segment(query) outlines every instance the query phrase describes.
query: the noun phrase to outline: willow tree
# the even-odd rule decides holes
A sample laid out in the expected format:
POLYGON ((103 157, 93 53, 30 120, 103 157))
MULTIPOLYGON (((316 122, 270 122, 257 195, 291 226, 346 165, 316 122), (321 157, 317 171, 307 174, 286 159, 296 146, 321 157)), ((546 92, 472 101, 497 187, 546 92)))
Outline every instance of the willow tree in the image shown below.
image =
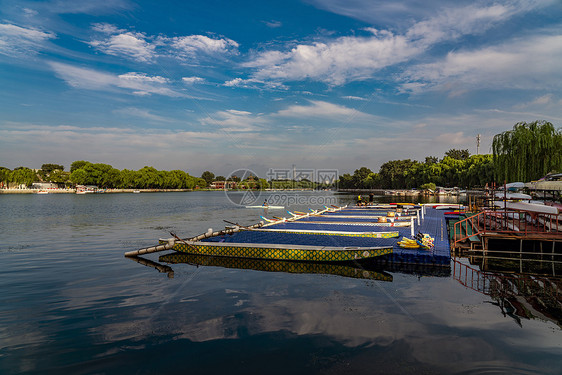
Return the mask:
POLYGON ((518 181, 525 182, 538 179, 550 172, 562 170, 562 130, 554 127, 550 122, 542 121, 536 121, 528 124, 524 122, 515 124, 513 129, 494 136, 492 147, 496 179, 500 181, 505 180, 509 182, 518 181))

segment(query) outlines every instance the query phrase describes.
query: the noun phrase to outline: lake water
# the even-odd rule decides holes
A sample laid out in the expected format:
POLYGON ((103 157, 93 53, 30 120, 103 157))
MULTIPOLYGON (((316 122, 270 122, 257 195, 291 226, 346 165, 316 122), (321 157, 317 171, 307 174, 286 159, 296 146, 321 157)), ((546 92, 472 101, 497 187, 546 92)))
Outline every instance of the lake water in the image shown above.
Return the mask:
MULTIPOLYGON (((478 288, 470 288, 452 272, 434 273, 421 270, 363 270, 367 278, 351 277, 346 272, 268 272, 255 265, 245 268, 235 264, 165 264, 174 271, 165 273, 123 257, 124 252, 155 244, 159 237, 169 237, 169 230, 185 237, 225 227, 224 219, 246 225, 259 221, 261 210, 241 208, 222 192, 189 192, 177 193, 70 195, 0 195, 0 374, 265 374, 504 374, 562 374, 562 317, 538 316, 528 319, 520 318, 498 300, 478 288)), ((291 209, 319 208, 322 203, 351 203, 351 196, 303 192, 291 194, 291 209)), ((266 194, 256 198, 276 204, 283 197, 266 194)), ((157 263, 161 254, 151 254, 144 258, 157 263)))

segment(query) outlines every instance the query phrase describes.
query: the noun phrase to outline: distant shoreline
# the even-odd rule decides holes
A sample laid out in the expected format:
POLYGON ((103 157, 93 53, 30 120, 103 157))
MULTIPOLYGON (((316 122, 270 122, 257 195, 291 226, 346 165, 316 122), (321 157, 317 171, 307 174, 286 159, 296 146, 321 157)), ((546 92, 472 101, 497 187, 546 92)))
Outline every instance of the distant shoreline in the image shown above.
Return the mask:
MULTIPOLYGON (((207 191, 213 192, 214 191, 226 191, 223 189, 210 189, 205 188, 201 189, 105 189, 103 192, 89 193, 85 195, 94 194, 103 194, 126 193, 132 193, 136 192, 143 193, 170 192, 184 192, 207 191)), ((40 192, 46 192, 49 194, 76 194, 76 189, 0 189, 0 194, 36 194, 40 192)), ((312 189, 266 189, 261 191, 276 192, 317 191, 312 189)), ((232 192, 241 191, 245 190, 235 190, 227 190, 232 192)))
MULTIPOLYGON (((0 194, 36 194, 39 192, 46 192, 49 194, 76 194, 76 189, 0 189, 0 194)), ((133 193, 136 191, 143 193, 162 192, 185 192, 196 191, 192 189, 107 189, 103 192, 93 193, 94 194, 102 194, 125 193, 133 193)))

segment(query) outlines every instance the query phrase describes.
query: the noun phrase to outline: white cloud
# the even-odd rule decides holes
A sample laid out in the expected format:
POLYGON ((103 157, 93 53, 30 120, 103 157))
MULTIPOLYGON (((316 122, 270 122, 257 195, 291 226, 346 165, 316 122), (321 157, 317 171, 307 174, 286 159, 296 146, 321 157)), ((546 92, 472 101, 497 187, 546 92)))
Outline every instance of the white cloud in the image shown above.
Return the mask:
POLYGON ((460 8, 446 8, 431 18, 418 22, 411 27, 405 35, 411 40, 417 40, 427 45, 433 44, 445 40, 452 40, 464 35, 483 33, 498 23, 510 17, 517 12, 515 8, 501 5, 492 5, 488 7, 483 7, 479 5, 471 5, 460 8))
POLYGON ((111 24, 105 23, 94 23, 92 26, 92 30, 98 32, 106 34, 117 34, 126 32, 126 30, 117 28, 116 26, 111 24))
POLYGON ((279 111, 274 115, 284 117, 289 117, 304 118, 308 117, 319 118, 326 118, 335 119, 338 121, 356 119, 373 119, 374 116, 361 112, 351 108, 322 101, 310 101, 311 105, 293 105, 283 110, 279 111))
POLYGON ((41 162, 36 156, 44 154, 56 155, 56 159, 68 164, 75 160, 88 160, 113 164, 117 161, 123 165, 118 168, 139 168, 145 165, 162 164, 164 169, 174 169, 170 164, 170 155, 174 155, 176 169, 183 162, 183 168, 194 166, 185 164, 185 160, 197 160, 203 151, 207 152, 216 148, 220 141, 224 139, 224 135, 213 131, 203 132, 184 130, 151 129, 132 127, 82 127, 71 125, 47 125, 3 122, 0 127, 0 136, 5 146, 0 149, 0 156, 3 160, 15 163, 26 163, 31 166, 41 162), (22 152, 26 148, 36 150, 34 154, 22 152))
MULTIPOLYGON (((383 1, 361 0, 306 0, 319 8, 364 21, 370 24, 385 25, 391 26, 394 29, 404 29, 411 25, 412 20, 418 20, 431 17, 445 9, 450 8, 452 3, 458 6, 473 6, 475 0, 459 0, 452 2, 449 0, 428 0, 424 1, 412 0, 383 1)), ((550 5, 557 2, 559 0, 510 0, 502 2, 509 4, 514 9, 521 11, 528 11, 550 5)), ((477 3, 484 5, 488 4, 491 8, 499 2, 495 0, 482 0, 477 3)))
POLYGON ((148 120, 160 122, 171 122, 172 120, 168 118, 156 115, 147 110, 133 107, 121 108, 123 109, 114 110, 113 113, 119 114, 128 117, 133 116, 131 117, 135 117, 142 118, 148 120))
POLYGON ((201 122, 206 125, 211 125, 218 126, 223 132, 230 133, 236 133, 259 132, 263 130, 268 122, 263 116, 254 114, 250 112, 231 109, 217 112, 211 116, 202 119, 201 122))
POLYGON ((373 73, 388 66, 406 61, 421 52, 417 46, 411 43, 402 36, 394 35, 390 33, 383 33, 370 37, 342 37, 326 43, 317 42, 309 45, 302 44, 292 48, 290 52, 268 51, 261 54, 254 60, 244 66, 259 68, 253 77, 259 80, 269 80, 288 81, 308 79, 321 81, 333 85, 340 85, 349 81, 363 79, 371 77, 373 73))
POLYGON ((238 43, 230 39, 226 38, 213 39, 203 35, 191 35, 189 36, 176 37, 169 39, 171 47, 176 50, 177 56, 183 58, 192 58, 201 53, 212 55, 217 55, 233 53, 234 54, 238 53, 237 49, 239 45, 238 43))
POLYGON ((455 146, 468 144, 474 140, 474 138, 465 136, 463 132, 459 131, 454 133, 443 133, 437 136, 435 140, 439 143, 447 144, 455 146))
POLYGON ((529 102, 519 104, 513 107, 519 109, 538 106, 547 106, 552 104, 556 104, 556 99, 555 101, 554 95, 549 93, 534 99, 529 102))
POLYGON ((191 76, 193 77, 182 77, 182 81, 187 84, 190 84, 201 83, 205 81, 205 79, 201 77, 191 76))
POLYGON ((278 28, 282 26, 282 22, 273 20, 271 21, 263 21, 265 25, 266 25, 271 28, 278 28))
MULTIPOLYGON (((156 57, 155 50, 155 45, 148 42, 145 35, 141 33, 126 32, 120 34, 112 35, 108 38, 104 40, 95 40, 90 42, 89 45, 107 54, 117 56, 122 56, 134 59, 143 62, 150 62, 156 57)), ((104 29, 104 32, 112 32, 112 29, 104 29)))
POLYGON ((31 28, 26 28, 11 24, 6 24, 0 23, 0 53, 9 56, 20 56, 29 53, 35 53, 45 48, 45 43, 50 39, 56 38, 55 34, 31 28))
POLYGON ((362 97, 352 96, 343 96, 342 99, 356 100, 361 101, 367 101, 368 99, 362 97))
POLYGON ((495 88, 546 89, 554 88, 558 89, 562 87, 562 71, 559 63, 562 59, 562 35, 548 35, 516 40, 505 44, 472 51, 451 52, 441 61, 428 64, 422 64, 409 68, 402 76, 405 82, 402 87, 404 91, 420 91, 430 89, 437 89, 449 91, 464 90, 468 88, 495 88))
POLYGON ((72 87, 93 90, 109 90, 124 89, 131 90, 130 93, 137 95, 145 95, 156 94, 173 97, 178 97, 183 95, 169 88, 169 80, 160 76, 149 76, 143 73, 131 72, 120 75, 116 75, 98 71, 91 69, 78 67, 66 64, 55 62, 50 62, 49 64, 59 78, 63 79, 68 84, 72 87))
POLYGON ((215 57, 221 55, 234 54, 238 53, 238 43, 228 38, 213 38, 202 35, 194 35, 175 37, 170 38, 162 35, 154 36, 139 32, 128 31, 111 24, 105 23, 94 23, 91 30, 102 35, 98 38, 87 43, 102 52, 107 54, 124 57, 144 62, 154 62, 155 58, 162 56, 174 57, 183 60, 199 58, 203 55, 209 55, 215 57))
POLYGON ((36 10, 28 8, 24 8, 22 9, 25 15, 25 16, 32 17, 37 15, 39 13, 36 10))
POLYGON ((460 7, 446 7, 436 12, 428 18, 414 23, 402 33, 393 32, 371 28, 364 28, 371 36, 349 36, 306 44, 297 44, 287 51, 273 50, 263 51, 244 64, 243 67, 256 68, 252 78, 262 81, 274 81, 281 82, 305 80, 321 81, 333 86, 342 85, 351 81, 371 79, 382 69, 408 62, 433 48, 438 43, 453 41, 463 36, 481 34, 519 13, 530 10, 533 6, 519 6, 510 3, 505 5, 498 4, 484 5, 480 4, 476 5, 471 4, 460 7))

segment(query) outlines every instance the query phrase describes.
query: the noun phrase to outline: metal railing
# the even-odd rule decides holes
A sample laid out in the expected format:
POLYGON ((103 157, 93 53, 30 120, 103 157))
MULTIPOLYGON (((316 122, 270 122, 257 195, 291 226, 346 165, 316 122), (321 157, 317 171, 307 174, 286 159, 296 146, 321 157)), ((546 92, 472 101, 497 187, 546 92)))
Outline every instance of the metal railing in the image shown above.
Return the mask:
POLYGON ((473 236, 494 233, 508 235, 520 235, 524 236, 537 235, 544 235, 550 239, 562 239, 562 215, 538 213, 526 211, 508 210, 485 210, 459 221, 454 224, 454 230, 453 239, 455 248, 461 242, 473 236))

